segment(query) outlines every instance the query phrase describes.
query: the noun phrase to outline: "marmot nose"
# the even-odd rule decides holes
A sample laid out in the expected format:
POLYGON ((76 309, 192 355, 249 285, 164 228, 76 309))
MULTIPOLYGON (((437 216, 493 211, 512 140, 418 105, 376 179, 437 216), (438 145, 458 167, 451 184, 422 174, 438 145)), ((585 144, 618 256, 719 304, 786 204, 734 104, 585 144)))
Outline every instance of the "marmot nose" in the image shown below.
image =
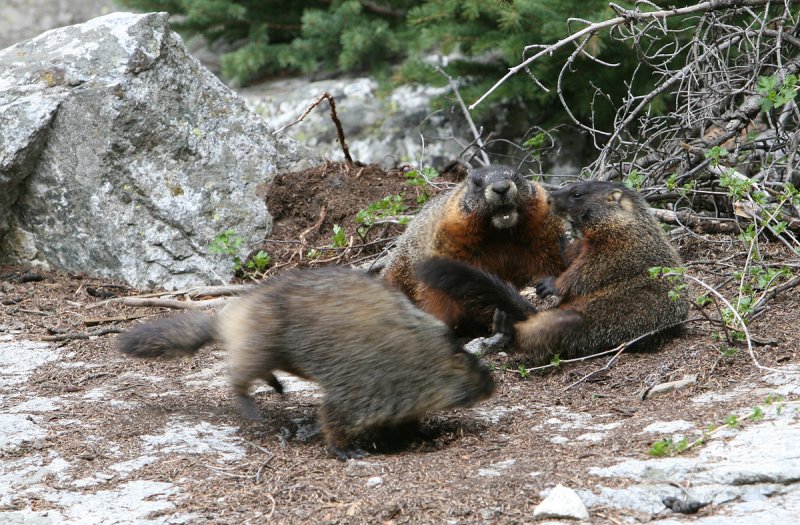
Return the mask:
POLYGON ((510 188, 510 185, 508 181, 501 181, 492 185, 492 190, 496 193, 502 196, 507 193, 510 188))

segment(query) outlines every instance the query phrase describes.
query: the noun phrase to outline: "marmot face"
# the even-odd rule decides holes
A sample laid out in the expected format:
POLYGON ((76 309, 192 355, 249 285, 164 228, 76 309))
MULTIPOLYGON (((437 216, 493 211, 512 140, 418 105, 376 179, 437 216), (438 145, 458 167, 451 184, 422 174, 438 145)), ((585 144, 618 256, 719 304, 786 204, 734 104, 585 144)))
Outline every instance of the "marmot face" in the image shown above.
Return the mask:
POLYGON ((452 393, 454 400, 455 398, 454 406, 469 408, 481 401, 488 399, 494 391, 495 385, 491 372, 487 366, 481 363, 476 356, 462 349, 458 349, 452 365, 455 371, 462 374, 463 382, 456 391, 452 393))
POLYGON ((637 211, 645 206, 638 194, 621 184, 598 181, 589 181, 569 185, 550 193, 548 200, 553 213, 565 219, 574 232, 579 232, 583 229, 605 222, 616 215, 621 218, 632 218, 637 211), (626 212, 621 215, 620 211, 626 212))
POLYGON ((515 226, 519 220, 518 203, 521 198, 530 195, 531 187, 515 170, 502 166, 490 166, 473 170, 468 179, 468 191, 470 195, 483 195, 493 226, 497 229, 506 229, 515 226))

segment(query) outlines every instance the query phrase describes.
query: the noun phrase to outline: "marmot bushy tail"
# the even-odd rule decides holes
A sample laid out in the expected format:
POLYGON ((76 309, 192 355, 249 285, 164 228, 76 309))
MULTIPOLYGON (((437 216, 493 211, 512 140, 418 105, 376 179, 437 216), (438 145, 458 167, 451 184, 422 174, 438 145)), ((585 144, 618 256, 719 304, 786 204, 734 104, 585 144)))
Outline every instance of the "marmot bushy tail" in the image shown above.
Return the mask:
POLYGON ((331 451, 340 457, 353 457, 358 453, 348 449, 359 434, 368 428, 397 425, 418 420, 427 412, 471 405, 490 396, 494 386, 490 371, 458 344, 450 329, 439 320, 415 307, 404 295, 362 272, 342 268, 329 267, 288 272, 272 278, 249 293, 235 300, 216 316, 196 313, 179 315, 138 326, 118 338, 119 349, 129 355, 139 357, 174 357, 192 354, 201 346, 213 340, 222 344, 228 352, 229 380, 246 414, 253 417, 258 415, 248 391, 254 381, 262 378, 279 391, 281 386, 272 372, 280 370, 317 382, 325 393, 320 412, 321 427, 331 451))
POLYGON ((520 288, 545 276, 559 273, 564 268, 559 249, 559 239, 564 232, 563 222, 550 214, 546 191, 539 183, 525 179, 517 170, 503 166, 490 166, 472 170, 458 186, 428 202, 412 221, 398 240, 381 275, 387 282, 401 290, 419 306, 463 334, 487 329, 493 312, 465 312, 464 307, 445 295, 425 286, 415 275, 414 269, 419 262, 434 257, 463 261, 479 267, 520 288))
POLYGON ((215 336, 216 318, 212 313, 191 312, 150 322, 120 335, 117 339, 117 346, 120 351, 133 357, 148 358, 173 358, 192 355, 205 345, 212 342, 215 336))
POLYGON ((444 290, 468 311, 481 311, 488 305, 501 310, 515 321, 523 320, 536 311, 535 307, 524 298, 514 286, 496 276, 467 263, 439 258, 432 258, 420 264, 417 268, 417 274, 421 281, 432 288, 438 290, 444 290))
MULTIPOLYGON (((650 276, 651 267, 676 267, 682 264, 677 252, 671 247, 660 226, 650 213, 647 204, 638 193, 619 184, 603 182, 585 182, 571 185, 551 193, 552 211, 568 220, 574 239, 563 252, 568 266, 562 274, 544 279, 537 289, 556 294, 560 300, 558 307, 528 315, 526 319, 512 323, 515 349, 527 355, 536 364, 547 362, 556 354, 565 359, 588 355, 681 323, 688 316, 688 302, 679 298, 674 299, 669 295, 676 283, 650 276)), ((435 287, 442 293, 456 292, 460 298, 469 294, 469 286, 476 286, 475 298, 490 298, 483 288, 492 285, 494 278, 477 269, 470 272, 437 262, 421 265, 419 274, 428 286, 435 287), (460 281, 454 284, 445 274, 458 270, 460 281)), ((522 312, 518 305, 522 299, 515 297, 509 287, 496 288, 498 293, 507 297, 492 300, 484 306, 506 309, 514 321, 522 312)))

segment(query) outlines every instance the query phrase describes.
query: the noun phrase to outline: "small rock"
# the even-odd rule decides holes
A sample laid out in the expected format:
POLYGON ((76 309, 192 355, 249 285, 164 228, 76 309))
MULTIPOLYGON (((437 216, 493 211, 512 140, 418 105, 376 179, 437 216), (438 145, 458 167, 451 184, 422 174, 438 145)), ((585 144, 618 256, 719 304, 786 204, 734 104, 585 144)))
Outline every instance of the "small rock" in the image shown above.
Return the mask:
POLYGON ((379 476, 373 476, 368 479, 366 483, 367 488, 368 487, 373 487, 378 486, 383 484, 383 478, 379 476))
POLYGON ((503 340, 504 340, 503 334, 496 334, 488 338, 480 337, 472 340, 464 346, 465 350, 473 354, 480 355, 484 355, 497 352, 499 350, 505 347, 503 340))
POLYGON ((666 497, 662 499, 663 504, 669 509, 676 513, 690 514, 694 514, 707 505, 711 502, 700 502, 693 500, 683 500, 673 497, 666 497))
POLYGON ((534 510, 533 519, 547 519, 551 518, 562 519, 587 520, 589 516, 587 509, 578 495, 575 491, 562 485, 557 485, 550 493, 534 510))

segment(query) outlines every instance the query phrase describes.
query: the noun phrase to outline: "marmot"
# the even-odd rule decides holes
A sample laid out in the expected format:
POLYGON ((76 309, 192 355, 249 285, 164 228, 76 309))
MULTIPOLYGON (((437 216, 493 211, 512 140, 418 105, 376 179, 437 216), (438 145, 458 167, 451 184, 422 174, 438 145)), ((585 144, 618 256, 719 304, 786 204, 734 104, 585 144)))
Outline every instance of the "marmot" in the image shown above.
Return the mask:
POLYGON ((138 326, 118 337, 117 346, 121 352, 137 357, 176 357, 194 354, 199 348, 213 341, 221 343, 228 352, 229 380, 246 417, 261 419, 248 390, 256 379, 263 379, 280 393, 282 388, 273 371, 280 370, 317 382, 325 392, 321 408, 321 429, 332 452, 339 458, 356 457, 364 452, 347 448, 363 430, 416 421, 429 411, 470 406, 489 397, 495 386, 489 369, 461 347, 448 327, 439 320, 415 307, 405 296, 378 280, 358 271, 344 268, 328 267, 288 272, 270 279, 251 292, 233 301, 216 316, 209 313, 193 313, 177 315, 138 326))
POLYGON ((538 182, 526 180, 514 169, 503 166, 490 166, 472 170, 456 188, 432 199, 409 224, 407 229, 399 239, 381 275, 387 282, 401 290, 418 305, 461 333, 472 333, 490 327, 492 311, 466 313, 459 304, 438 291, 425 287, 414 274, 414 266, 423 260, 435 257, 467 262, 512 283, 519 288, 548 275, 560 273, 564 267, 559 251, 559 239, 564 233, 563 222, 550 214, 546 191, 538 182))
POLYGON ((638 193, 619 184, 606 182, 583 182, 568 186, 551 193, 550 200, 554 213, 565 218, 571 228, 574 239, 563 251, 567 268, 558 276, 545 278, 536 288, 543 295, 556 294, 560 299, 559 307, 538 312, 510 286, 496 277, 470 266, 440 259, 425 262, 418 268, 418 276, 426 285, 448 293, 467 307, 494 306, 504 314, 496 317, 496 321, 505 325, 517 351, 526 354, 535 365, 549 362, 555 353, 565 359, 593 354, 660 329, 676 325, 687 318, 688 301, 670 298, 669 293, 676 283, 650 276, 650 267, 678 267, 683 263, 650 212, 646 203, 638 193))

